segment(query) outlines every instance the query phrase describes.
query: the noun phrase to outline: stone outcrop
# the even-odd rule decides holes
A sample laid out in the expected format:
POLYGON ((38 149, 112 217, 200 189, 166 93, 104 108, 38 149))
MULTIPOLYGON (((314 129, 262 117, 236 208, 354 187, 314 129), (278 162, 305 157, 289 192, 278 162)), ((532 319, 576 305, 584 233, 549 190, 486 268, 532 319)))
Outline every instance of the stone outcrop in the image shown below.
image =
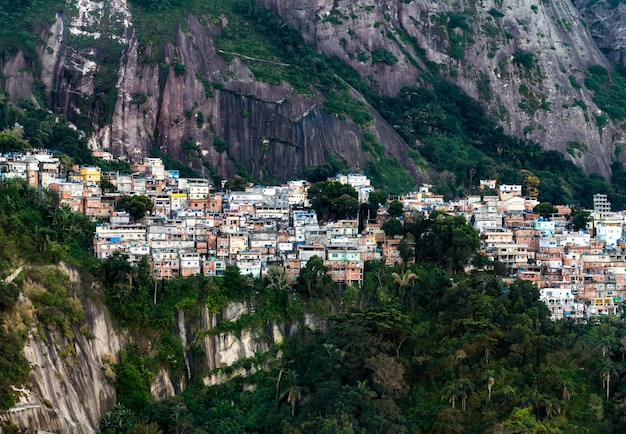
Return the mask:
MULTIPOLYGON (((359 126, 329 114, 321 109, 323 99, 318 95, 298 96, 288 84, 274 85, 257 81, 248 67, 236 56, 228 62, 219 52, 211 37, 221 31, 218 25, 209 26, 207 30, 194 15, 189 15, 186 31, 177 30, 175 43, 166 47, 165 62, 185 65, 185 73, 178 74, 170 67, 166 76, 158 81, 158 67, 140 63, 137 39, 131 41, 126 62, 121 68, 118 99, 114 113, 110 144, 102 143, 118 155, 126 155, 135 161, 149 153, 152 146, 157 146, 164 152, 208 176, 207 166, 217 169, 222 177, 231 177, 238 171, 235 162, 240 162, 250 174, 260 179, 273 178, 286 179, 295 174, 302 174, 305 167, 318 165, 326 161, 329 153, 341 156, 353 168, 364 168, 373 158, 361 146, 362 131, 359 126), (133 104, 133 95, 147 95, 144 104, 133 104), (228 143, 228 152, 215 146, 215 141, 220 139, 228 143), (207 92, 207 83, 219 83, 212 92, 207 92)), ((386 147, 390 156, 404 161, 408 145, 378 116, 371 130, 386 147)), ((420 177, 420 170, 408 161, 406 167, 413 176, 420 177)))
MULTIPOLYGON (((21 427, 34 432, 41 430, 49 432, 92 434, 97 431, 100 420, 114 405, 116 401, 115 389, 111 380, 111 364, 116 362, 118 351, 125 346, 125 339, 115 330, 105 307, 101 304, 84 295, 84 284, 78 271, 72 267, 62 266, 65 272, 78 287, 77 294, 82 294, 81 303, 86 316, 83 326, 74 325, 71 330, 73 337, 69 338, 60 331, 45 331, 47 343, 41 334, 42 328, 38 329, 36 321, 30 330, 24 352, 31 365, 30 383, 31 387, 23 391, 23 395, 18 404, 9 410, 8 417, 21 427)), ((31 303, 22 293, 18 303, 18 309, 29 306, 31 303)))
MULTIPOLYGON (((241 167, 257 179, 282 180, 301 175, 305 168, 326 162, 330 153, 339 156, 353 169, 362 169, 374 158, 361 146, 363 131, 360 126, 322 110, 324 99, 321 94, 298 95, 289 84, 273 85, 256 80, 240 56, 220 53, 213 39, 229 24, 226 18, 214 22, 190 15, 174 33, 174 40, 165 47, 164 61, 160 63, 145 61, 153 56, 151 48, 141 46, 132 26, 132 18, 124 0, 95 3, 89 0, 80 0, 77 15, 58 15, 55 22, 40 34, 46 44, 37 49, 42 73, 35 77, 28 71, 21 53, 4 63, 0 84, 14 100, 30 97, 33 80, 40 79, 44 85, 52 107, 80 125, 94 129, 89 139, 92 149, 109 149, 116 155, 136 161, 159 150, 206 176, 216 172, 222 177, 233 177, 241 167), (106 26, 122 29, 120 37, 114 41, 124 46, 119 65, 117 86, 108 88, 108 92, 118 91, 110 121, 102 121, 102 94, 96 98, 98 77, 104 67, 97 62, 101 51, 98 41, 105 37, 100 30, 106 26), (77 36, 94 43, 91 48, 83 41, 79 49, 71 44, 77 36), (227 144, 228 150, 215 145, 216 140, 227 144), (182 72, 171 65, 182 65, 182 72)), ((386 148, 388 156, 398 159, 415 178, 424 179, 424 175, 411 159, 406 158, 408 148, 400 136, 377 114, 374 123, 366 129, 386 148)), ((355 92, 355 98, 363 99, 355 92)))
POLYGON ((621 2, 615 2, 603 0, 596 1, 574 0, 573 3, 579 11, 591 34, 598 45, 607 56, 611 60, 619 63, 626 64, 626 5, 621 2))
MULTIPOLYGON (((203 371, 210 372, 220 368, 230 367, 238 361, 267 352, 272 344, 279 343, 297 328, 289 324, 274 324, 270 327, 259 329, 244 329, 238 334, 231 332, 214 333, 210 331, 223 322, 232 322, 238 320, 242 315, 251 313, 251 308, 242 303, 231 302, 218 314, 211 312, 203 306, 198 317, 193 321, 179 322, 179 332, 183 326, 181 336, 184 342, 195 342, 204 352, 203 371)), ((204 378, 204 384, 209 385, 216 385, 230 377, 220 372, 213 372, 204 378)), ((238 368, 235 374, 245 375, 250 372, 242 368, 238 368)))
MULTIPOLYGON (((72 326, 69 337, 59 329, 51 331, 34 321, 31 326, 24 352, 31 365, 30 385, 23 390, 21 400, 5 415, 30 433, 38 431, 85 434, 96 434, 101 418, 116 404, 113 364, 117 362, 118 354, 133 339, 114 327, 104 305, 85 295, 100 290, 96 285, 89 288, 76 268, 61 263, 60 267, 74 285, 76 297, 80 300, 86 319, 72 326)), ((228 375, 216 368, 227 368, 241 360, 267 352, 272 344, 278 343, 297 330, 293 324, 277 324, 261 329, 243 329, 239 335, 229 332, 211 333, 211 329, 223 322, 235 321, 243 315, 251 313, 252 306, 231 301, 219 314, 210 312, 205 306, 198 306, 193 315, 181 310, 176 312, 178 332, 185 351, 185 373, 183 378, 175 378, 164 368, 157 372, 150 389, 152 395, 158 399, 170 398, 183 391, 192 375, 191 363, 200 364, 196 367, 206 385, 218 384, 236 375, 252 374, 259 366, 236 368, 228 375), (197 345, 205 355, 198 360, 191 360, 191 344, 197 345)), ((17 309, 33 317, 33 305, 22 292, 17 309)), ((310 314, 304 318, 304 326, 315 329, 324 329, 324 323, 310 314)), ((22 267, 10 276, 11 280, 28 267, 22 267)), ((149 341, 140 336, 143 345, 150 345, 149 341)))

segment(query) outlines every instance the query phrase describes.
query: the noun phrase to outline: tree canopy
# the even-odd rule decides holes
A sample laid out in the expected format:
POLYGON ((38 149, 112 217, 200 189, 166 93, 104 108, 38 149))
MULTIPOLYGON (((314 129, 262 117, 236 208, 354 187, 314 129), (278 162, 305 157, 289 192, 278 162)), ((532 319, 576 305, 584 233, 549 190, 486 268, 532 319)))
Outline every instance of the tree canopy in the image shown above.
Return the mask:
POLYGON ((390 216, 394 217, 398 217, 402 215, 404 211, 404 206, 401 201, 395 200, 389 204, 388 208, 388 212, 390 216))
POLYGON ((480 239, 478 233, 466 220, 463 216, 455 216, 437 212, 433 212, 427 220, 420 219, 408 225, 409 229, 415 237, 416 247, 415 251, 417 261, 432 261, 452 273, 462 272, 465 266, 480 246, 480 239))
POLYGON ((557 213, 558 211, 556 207, 550 203, 548 202, 541 202, 533 208, 533 211, 540 214, 542 216, 540 217, 548 218, 557 213))
POLYGON ((127 195, 120 198, 117 204, 118 208, 122 209, 130 214, 133 220, 139 220, 145 216, 149 212, 153 209, 154 205, 153 201, 145 195, 135 195, 129 196, 127 195))
POLYGON ((572 212, 570 221, 573 228, 575 230, 583 229, 584 231, 587 227, 587 223, 591 220, 591 214, 589 211, 579 208, 575 208, 572 212))
POLYGON ((316 212, 320 220, 326 220, 331 219, 336 220, 348 218, 356 218, 359 213, 359 209, 358 194, 352 186, 335 181, 323 181, 311 185, 308 190, 308 197, 312 207, 316 212))

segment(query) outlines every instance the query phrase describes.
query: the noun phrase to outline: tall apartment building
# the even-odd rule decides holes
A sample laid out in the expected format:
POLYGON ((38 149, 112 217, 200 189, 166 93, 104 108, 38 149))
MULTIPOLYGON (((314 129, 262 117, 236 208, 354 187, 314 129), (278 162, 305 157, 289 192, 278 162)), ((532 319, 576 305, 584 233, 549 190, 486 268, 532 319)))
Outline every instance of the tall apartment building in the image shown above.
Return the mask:
POLYGON ((600 213, 607 213, 611 211, 611 204, 608 200, 607 194, 595 194, 593 197, 594 211, 600 213))

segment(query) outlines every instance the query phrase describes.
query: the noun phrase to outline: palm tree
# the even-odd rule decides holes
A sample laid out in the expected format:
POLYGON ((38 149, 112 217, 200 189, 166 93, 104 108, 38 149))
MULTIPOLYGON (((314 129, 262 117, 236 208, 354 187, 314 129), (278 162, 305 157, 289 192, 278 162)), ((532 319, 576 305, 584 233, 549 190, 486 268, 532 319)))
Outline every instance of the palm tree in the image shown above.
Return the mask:
POLYGON ((287 403, 291 404, 291 415, 294 416, 295 414, 295 408, 298 401, 302 398, 302 394, 301 389, 297 384, 297 373, 293 370, 287 371, 287 376, 288 386, 287 390, 282 393, 280 399, 281 400, 286 398, 287 403))
POLYGON ((447 385, 444 389, 444 395, 442 396, 442 400, 446 398, 451 405, 453 410, 454 408, 455 410, 455 405, 458 398, 459 398, 460 392, 455 381, 447 385))
POLYGON ((573 392, 575 383, 570 379, 569 378, 565 378, 561 380, 562 390, 562 399, 563 401, 567 401, 571 400, 572 392, 573 392))
POLYGON ((472 382, 467 378, 462 378, 457 381, 457 386, 460 392, 462 403, 462 411, 466 411, 467 407, 467 399, 469 394, 474 390, 474 386, 472 382))
POLYGON ((391 274, 394 280, 394 283, 398 284, 400 287, 407 286, 413 279, 417 279, 418 277, 417 275, 410 270, 405 270, 401 276, 398 272, 394 272, 391 274))
POLYGON ((607 401, 609 400, 609 396, 611 392, 611 369, 609 368, 607 369, 603 369, 600 375, 602 378, 602 384, 606 390, 606 397, 607 401))
POLYGON ((467 404, 467 399, 469 394, 474 390, 474 386, 472 382, 467 378, 460 378, 448 384, 444 390, 444 395, 441 399, 447 398, 451 405, 454 410, 457 399, 461 398, 461 410, 466 412, 467 404))
POLYGON ((14 211, 16 208, 17 207, 16 202, 13 196, 6 194, 4 198, 4 201, 7 206, 10 210, 10 211, 14 211))
POLYGON ((34 227, 35 241, 37 245, 38 251, 41 253, 46 253, 51 241, 51 237, 55 235, 55 232, 51 229, 44 226, 44 227, 38 225, 34 227))
POLYGON ((562 407, 561 401, 556 398, 551 398, 545 402, 546 417, 550 418, 561 413, 562 407))
POLYGON ((282 367, 279 371, 277 378, 276 387, 276 400, 277 404, 275 405, 279 406, 278 405, 280 394, 279 395, 280 388, 280 384, 282 377, 282 375, 286 372, 282 367))
POLYGON ((600 372, 600 376, 602 380, 603 384, 603 388, 605 388, 606 392, 606 399, 609 400, 610 394, 610 388, 611 376, 615 374, 615 369, 610 361, 605 361, 601 366, 599 370, 600 372))
POLYGON ((410 284, 413 280, 417 280, 418 278, 417 274, 416 274, 410 270, 406 270, 401 274, 394 272, 391 275, 395 284, 397 284, 399 289, 398 293, 399 297, 398 297, 400 302, 406 301, 406 294, 405 290, 410 284))
POLYGON ((492 390, 495 383, 495 379, 494 377, 490 377, 488 383, 488 399, 491 400, 492 390))

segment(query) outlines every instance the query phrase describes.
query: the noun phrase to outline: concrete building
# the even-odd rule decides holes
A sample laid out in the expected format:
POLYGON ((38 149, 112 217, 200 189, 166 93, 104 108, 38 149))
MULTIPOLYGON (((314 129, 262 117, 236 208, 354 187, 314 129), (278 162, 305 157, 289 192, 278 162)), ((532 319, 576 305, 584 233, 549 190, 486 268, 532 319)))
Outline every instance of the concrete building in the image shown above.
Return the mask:
POLYGON ((606 213, 611 212, 611 205, 606 194, 595 194, 593 197, 594 212, 599 213, 606 213))
POLYGON ((551 313, 551 319, 556 320, 569 318, 573 319, 585 317, 586 311, 584 303, 578 302, 570 290, 565 288, 545 288, 540 290, 540 298, 547 306, 551 313))

